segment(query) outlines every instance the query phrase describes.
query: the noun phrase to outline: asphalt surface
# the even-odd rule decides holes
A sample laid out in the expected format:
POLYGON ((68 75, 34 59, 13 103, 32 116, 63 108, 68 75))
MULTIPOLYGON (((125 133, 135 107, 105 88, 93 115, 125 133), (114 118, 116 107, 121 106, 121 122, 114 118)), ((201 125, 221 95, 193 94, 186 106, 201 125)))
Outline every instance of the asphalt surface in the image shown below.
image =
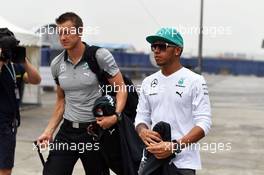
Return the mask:
MULTIPOLYGON (((201 154, 203 165, 203 169, 197 172, 198 175, 232 175, 236 174, 243 175, 264 175, 264 84, 264 78, 249 76, 235 76, 213 75, 205 75, 209 89, 210 98, 212 107, 212 117, 213 123, 211 131, 205 138, 200 141, 201 154)), ((17 136, 17 142, 15 166, 13 173, 15 175, 40 175, 42 170, 42 166, 36 151, 33 151, 32 141, 36 139, 42 132, 46 126, 54 106, 55 92, 42 92, 42 105, 38 107, 28 107, 23 109, 22 114, 22 123, 17 136)), ((81 163, 77 162, 73 174, 83 175, 84 173, 81 163)), ((136 80, 137 85, 141 83, 141 80, 136 80)), ((46 156, 47 152, 43 154, 46 156)))

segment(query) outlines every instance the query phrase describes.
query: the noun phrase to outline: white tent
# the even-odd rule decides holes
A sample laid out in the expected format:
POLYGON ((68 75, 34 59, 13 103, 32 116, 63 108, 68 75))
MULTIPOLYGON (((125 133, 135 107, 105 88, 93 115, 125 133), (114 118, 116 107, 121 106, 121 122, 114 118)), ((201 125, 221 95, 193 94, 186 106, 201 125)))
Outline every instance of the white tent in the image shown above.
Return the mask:
POLYGON ((25 46, 39 46, 39 39, 38 35, 36 35, 32 32, 21 28, 11 23, 2 17, 0 15, 0 27, 2 28, 6 27, 13 32, 18 40, 20 40, 20 45, 25 46))
MULTIPOLYGON (((20 45, 26 47, 26 53, 32 64, 38 68, 40 63, 41 53, 40 40, 39 36, 30 31, 28 31, 17 26, 11 23, 2 17, 0 15, 0 28, 7 28, 13 32, 18 40, 20 40, 19 46, 20 45)), ((31 85, 26 85, 24 91, 23 103, 38 104, 40 104, 40 90, 39 86, 31 85)))

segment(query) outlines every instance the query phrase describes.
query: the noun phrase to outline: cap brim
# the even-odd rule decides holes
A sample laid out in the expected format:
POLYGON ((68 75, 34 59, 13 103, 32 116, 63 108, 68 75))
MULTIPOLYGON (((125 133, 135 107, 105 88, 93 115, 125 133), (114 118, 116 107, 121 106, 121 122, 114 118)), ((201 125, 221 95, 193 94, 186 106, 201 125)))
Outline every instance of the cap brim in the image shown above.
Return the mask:
POLYGON ((175 44, 177 44, 172 41, 160 36, 155 35, 151 35, 151 36, 146 37, 146 40, 151 44, 157 41, 163 41, 171 43, 175 44))

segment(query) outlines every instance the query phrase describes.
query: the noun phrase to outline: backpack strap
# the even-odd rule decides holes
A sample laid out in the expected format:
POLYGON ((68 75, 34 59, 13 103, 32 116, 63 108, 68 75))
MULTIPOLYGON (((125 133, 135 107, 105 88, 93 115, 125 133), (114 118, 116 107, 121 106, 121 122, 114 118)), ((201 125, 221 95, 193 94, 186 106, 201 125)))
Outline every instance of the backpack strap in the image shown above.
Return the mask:
POLYGON ((84 42, 85 46, 85 51, 83 56, 85 61, 87 62, 92 72, 95 73, 100 85, 104 85, 109 84, 108 79, 106 78, 112 77, 109 74, 102 69, 100 67, 98 63, 96 58, 96 54, 97 50, 101 48, 102 47, 94 46, 95 45, 90 46, 85 43, 84 42))
POLYGON ((100 47, 92 45, 93 46, 86 45, 85 43, 85 47, 84 58, 86 62, 87 62, 89 66, 92 71, 93 72, 98 76, 102 70, 101 69, 98 64, 96 57, 96 53, 97 51, 100 47))
MULTIPOLYGON (((105 92, 109 92, 109 89, 111 89, 111 87, 107 86, 107 87, 103 85, 108 85, 110 84, 108 80, 111 76, 112 75, 110 75, 102 69, 100 67, 97 61, 96 57, 96 53, 99 48, 102 48, 94 45, 90 46, 83 42, 85 45, 85 50, 83 55, 83 59, 88 63, 89 67, 94 74, 95 72, 98 81, 101 87, 110 88, 107 90, 105 88, 103 91, 103 95, 105 95, 105 92)), ((64 52, 64 60, 68 59, 68 54, 66 50, 64 52)), ((60 85, 58 77, 54 77, 56 78, 54 79, 57 85, 60 85)))
MULTIPOLYGON (((83 42, 85 45, 85 50, 83 55, 83 59, 88 63, 89 67, 93 73, 95 73, 98 80, 101 85, 106 84, 104 83, 108 84, 108 81, 106 77, 107 73, 102 70, 99 65, 96 58, 96 52, 100 47, 92 45, 93 46, 90 46, 83 42)), ((68 59, 68 54, 66 50, 64 50, 64 61, 68 59)), ((55 82, 57 85, 61 85, 60 84, 58 77, 55 77, 55 82)))

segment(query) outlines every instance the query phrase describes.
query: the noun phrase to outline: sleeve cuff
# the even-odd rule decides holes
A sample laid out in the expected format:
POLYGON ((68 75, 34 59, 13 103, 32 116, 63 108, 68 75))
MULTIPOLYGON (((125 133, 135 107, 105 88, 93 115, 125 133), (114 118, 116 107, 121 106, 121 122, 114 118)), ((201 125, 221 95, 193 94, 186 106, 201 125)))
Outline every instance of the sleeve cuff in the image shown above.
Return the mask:
POLYGON ((203 130, 205 135, 207 135, 209 132, 210 128, 211 128, 209 124, 199 123, 197 123, 196 126, 200 126, 199 127, 203 129, 201 130, 203 130))
POLYGON ((211 127, 212 122, 210 116, 202 115, 204 116, 196 116, 195 119, 196 122, 195 123, 196 126, 198 126, 203 129, 205 135, 206 135, 208 134, 211 127))
POLYGON ((139 126, 138 125, 143 123, 144 124, 150 129, 151 127, 151 125, 147 122, 143 120, 135 120, 135 127, 139 126))

